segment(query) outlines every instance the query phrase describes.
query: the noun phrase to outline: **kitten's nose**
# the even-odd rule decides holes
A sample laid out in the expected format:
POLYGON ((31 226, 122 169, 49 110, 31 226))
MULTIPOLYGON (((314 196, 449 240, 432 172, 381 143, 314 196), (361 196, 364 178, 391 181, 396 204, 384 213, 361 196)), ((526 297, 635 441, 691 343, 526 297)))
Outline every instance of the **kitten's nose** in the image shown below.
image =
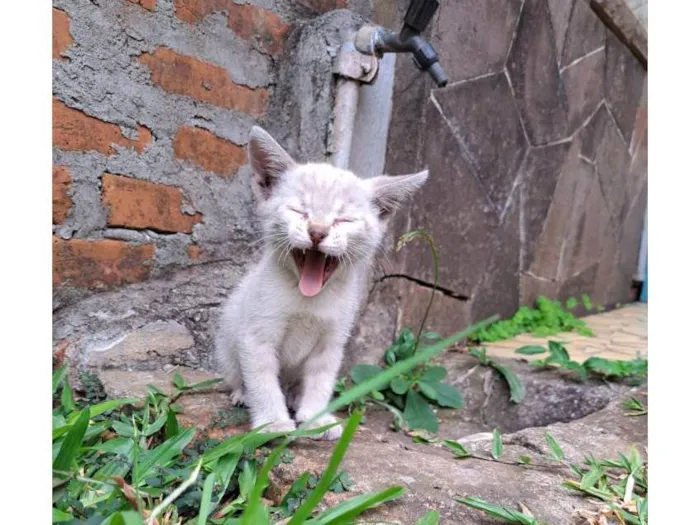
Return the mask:
POLYGON ((308 226, 308 233, 311 240, 314 246, 318 246, 328 235, 330 230, 330 226, 320 223, 310 222, 308 226))

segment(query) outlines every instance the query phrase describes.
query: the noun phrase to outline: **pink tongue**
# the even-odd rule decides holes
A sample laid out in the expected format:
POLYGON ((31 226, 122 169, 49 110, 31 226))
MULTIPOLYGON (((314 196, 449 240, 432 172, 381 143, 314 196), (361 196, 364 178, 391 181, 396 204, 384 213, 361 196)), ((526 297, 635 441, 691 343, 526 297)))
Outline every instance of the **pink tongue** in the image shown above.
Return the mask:
POLYGON ((306 252, 304 263, 301 272, 301 278, 299 284, 299 288, 302 294, 307 297, 312 297, 318 294, 322 290, 325 264, 325 255, 318 251, 310 251, 306 252))

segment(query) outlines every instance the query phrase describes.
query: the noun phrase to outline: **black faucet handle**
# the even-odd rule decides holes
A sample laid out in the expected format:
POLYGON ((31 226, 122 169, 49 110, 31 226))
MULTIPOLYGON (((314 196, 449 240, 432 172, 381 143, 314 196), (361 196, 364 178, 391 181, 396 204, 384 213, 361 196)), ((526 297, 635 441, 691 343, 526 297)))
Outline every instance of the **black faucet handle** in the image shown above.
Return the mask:
POLYGON ((428 72, 439 87, 444 87, 448 82, 447 76, 439 63, 439 58, 437 53, 431 44, 425 42, 419 37, 413 37, 412 40, 419 43, 417 48, 413 53, 413 59, 415 64, 420 70, 428 72))
POLYGON ((423 32, 426 28, 440 4, 438 0, 412 0, 404 19, 404 28, 405 30, 407 25, 412 31, 415 34, 423 32))

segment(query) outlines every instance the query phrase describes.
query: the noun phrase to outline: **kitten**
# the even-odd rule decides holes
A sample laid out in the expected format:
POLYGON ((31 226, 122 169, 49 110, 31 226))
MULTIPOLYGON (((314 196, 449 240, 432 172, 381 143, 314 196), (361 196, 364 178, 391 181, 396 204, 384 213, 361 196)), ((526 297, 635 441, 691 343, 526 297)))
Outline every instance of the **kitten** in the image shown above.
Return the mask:
MULTIPOLYGON (((234 404, 245 402, 249 409, 253 428, 267 423, 266 431, 292 431, 296 426, 290 415, 291 409, 297 423, 302 423, 326 407, 330 400, 343 355, 343 349, 352 329, 368 274, 392 213, 427 180, 428 171, 406 176, 380 176, 363 180, 348 171, 325 164, 298 164, 261 128, 253 126, 248 147, 260 217, 262 221, 264 247, 261 259, 244 278, 224 304, 216 339, 216 352, 223 376, 231 390, 234 404)), ((340 437, 342 429, 338 425, 318 437, 331 440, 340 437)), ((317 427, 336 422, 329 414, 314 423, 317 427)))

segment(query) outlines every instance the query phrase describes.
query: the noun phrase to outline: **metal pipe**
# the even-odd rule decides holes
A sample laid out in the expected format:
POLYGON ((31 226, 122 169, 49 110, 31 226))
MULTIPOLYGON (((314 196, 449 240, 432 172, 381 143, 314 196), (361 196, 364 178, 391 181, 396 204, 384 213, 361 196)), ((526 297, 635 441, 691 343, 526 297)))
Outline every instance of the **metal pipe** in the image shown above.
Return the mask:
POLYGON ((352 144, 352 140, 359 95, 359 82, 346 78, 339 78, 338 81, 334 109, 334 116, 332 137, 333 145, 331 156, 331 162, 333 166, 344 169, 348 169, 352 144))

